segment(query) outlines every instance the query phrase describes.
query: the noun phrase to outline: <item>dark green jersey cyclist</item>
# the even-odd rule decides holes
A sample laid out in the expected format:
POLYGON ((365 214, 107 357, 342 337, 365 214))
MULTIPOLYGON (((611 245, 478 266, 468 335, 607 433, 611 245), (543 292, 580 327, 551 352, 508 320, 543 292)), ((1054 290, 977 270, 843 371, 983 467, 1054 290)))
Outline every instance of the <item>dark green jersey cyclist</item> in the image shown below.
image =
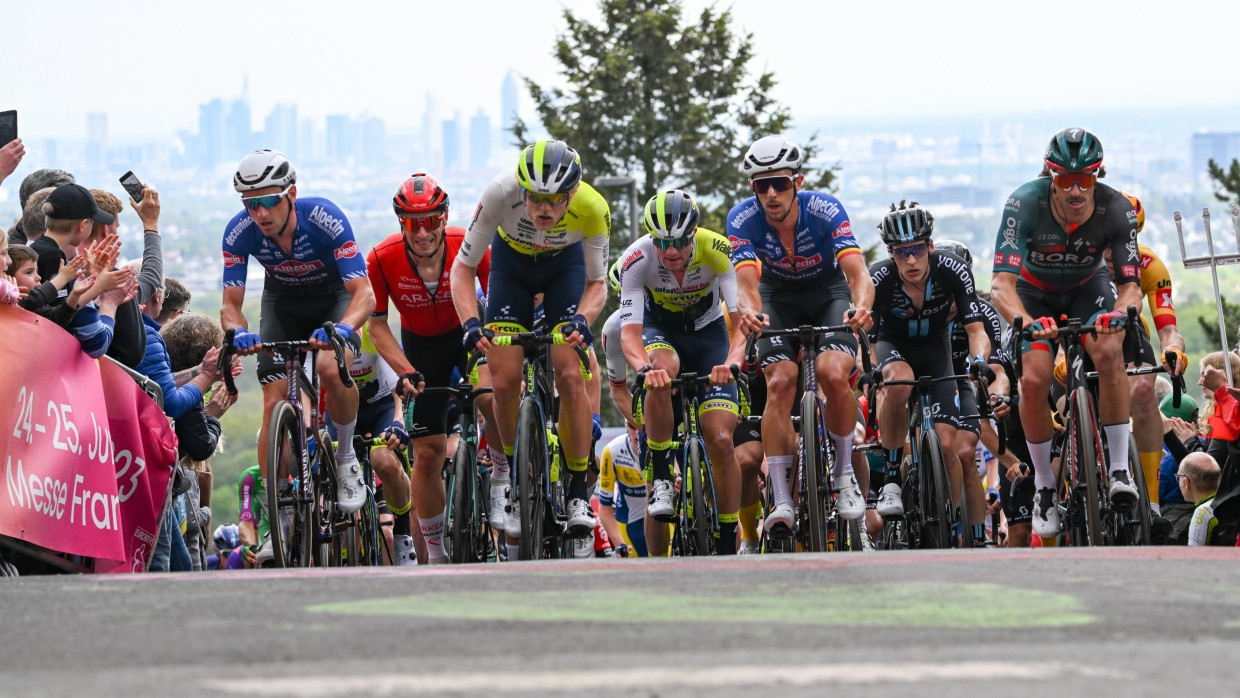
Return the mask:
POLYGON ((1130 396, 1123 356, 1124 307, 1141 303, 1135 211, 1125 196, 1096 180, 1105 175, 1102 146, 1094 134, 1076 127, 1058 132, 1048 144, 1042 176, 1016 190, 1007 201, 996 241, 992 288, 994 305, 1008 322, 1021 315, 1034 331, 1035 342, 1022 345, 1024 369, 1019 390, 1029 398, 1020 401, 1020 417, 1029 447, 1038 492, 1033 511, 1033 530, 1044 539, 1053 538, 1059 531, 1055 474, 1050 462, 1052 423, 1045 401, 1036 397, 1049 394, 1053 355, 1051 344, 1062 316, 1097 327, 1097 335, 1084 343, 1088 354, 1099 374, 1099 418, 1106 433, 1112 472, 1109 495, 1119 505, 1135 504, 1137 496, 1128 471, 1130 396), (1103 252, 1109 248, 1115 263, 1114 284, 1103 262, 1103 252))

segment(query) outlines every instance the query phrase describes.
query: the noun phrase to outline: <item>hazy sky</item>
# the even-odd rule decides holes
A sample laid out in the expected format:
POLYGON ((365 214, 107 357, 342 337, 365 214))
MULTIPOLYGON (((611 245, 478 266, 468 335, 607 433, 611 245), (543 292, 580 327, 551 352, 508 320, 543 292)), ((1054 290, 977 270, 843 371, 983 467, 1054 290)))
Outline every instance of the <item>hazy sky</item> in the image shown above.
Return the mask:
MULTIPOLYGON (((295 102, 306 116, 369 111, 386 120, 393 132, 418 129, 428 90, 437 96, 440 115, 473 114, 479 106, 498 117, 500 84, 509 68, 545 84, 559 80, 551 51, 565 3, 554 0, 425 2, 306 1, 277 3, 62 0, 55 2, 12 2, 5 6, 4 70, 0 71, 0 110, 17 107, 23 136, 82 137, 87 112, 109 112, 111 136, 158 136, 196 127, 197 104, 217 96, 234 97, 248 74, 256 127, 275 102, 295 102)), ((791 107, 798 123, 841 115, 974 113, 1032 109, 1240 104, 1234 76, 1236 45, 1227 38, 1240 16, 1235 4, 1197 1, 1068 2, 857 2, 738 0, 732 4, 736 29, 753 32, 757 56, 753 68, 774 70, 779 81, 776 96, 791 107)), ((571 2, 580 14, 593 17, 594 2, 571 2)), ((690 15, 709 3, 685 0, 690 15)))

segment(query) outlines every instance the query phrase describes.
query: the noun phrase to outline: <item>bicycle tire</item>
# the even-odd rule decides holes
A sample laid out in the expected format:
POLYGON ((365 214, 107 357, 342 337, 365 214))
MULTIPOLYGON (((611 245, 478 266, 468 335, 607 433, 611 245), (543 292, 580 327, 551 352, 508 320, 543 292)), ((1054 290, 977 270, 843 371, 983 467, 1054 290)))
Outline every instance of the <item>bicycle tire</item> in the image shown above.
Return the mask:
POLYGON ((1128 460, 1132 483, 1138 492, 1138 500, 1135 510, 1130 509, 1117 511, 1113 509, 1111 515, 1113 530, 1112 536, 1116 545, 1134 546, 1151 544, 1151 535, 1152 515, 1148 490, 1136 445, 1135 440, 1130 434, 1129 443, 1128 460))
POLYGON ((1072 395, 1072 408, 1077 416, 1075 437, 1078 459, 1076 473, 1079 479, 1073 486, 1085 488, 1085 517, 1086 535, 1072 545, 1085 545, 1096 546, 1102 544, 1103 533, 1100 488, 1100 471, 1105 467, 1092 396, 1085 388, 1077 388, 1072 395))
MULTIPOLYGON (((779 527, 788 535, 774 535, 763 524, 759 533, 760 537, 759 542, 761 553, 790 553, 795 552, 796 545, 793 532, 785 527, 779 527)), ((765 517, 773 510, 774 506, 772 495, 773 491, 769 472, 763 474, 763 489, 762 499, 763 509, 759 518, 760 523, 764 523, 765 517)))
POLYGON ((469 525, 472 514, 471 502, 473 489, 471 475, 465 452, 466 444, 461 440, 452 459, 452 468, 448 480, 446 521, 448 530, 444 538, 448 546, 448 558, 454 564, 461 564, 468 561, 471 545, 469 525))
POLYGON ((834 539, 834 552, 859 552, 864 550, 864 540, 861 534, 861 519, 846 520, 839 516, 837 511, 833 517, 834 539))
MULTIPOLYGON (((827 515, 830 504, 829 470, 825 461, 822 404, 813 392, 808 391, 803 394, 800 407, 801 467, 806 486, 806 519, 808 548, 810 552, 825 552, 827 548, 827 515)), ((840 541, 837 535, 836 549, 840 549, 840 541)))
POLYGON ((286 533, 280 525, 280 508, 293 509, 289 519, 296 519, 296 493, 286 494, 282 502, 280 495, 279 463, 286 461, 289 472, 300 467, 301 443, 298 432, 299 426, 296 412, 290 403, 281 400, 275 407, 268 422, 266 470, 264 474, 266 485, 270 536, 274 565, 279 568, 293 567, 295 558, 293 526, 286 533))
POLYGON ((954 507, 950 497, 941 445, 936 431, 932 429, 923 433, 920 438, 921 450, 921 461, 919 469, 922 480, 919 489, 921 496, 921 509, 923 517, 923 547, 934 548, 951 548, 951 521, 954 507))
POLYGON ((960 539, 962 548, 969 549, 975 547, 976 541, 974 537, 973 532, 966 493, 967 486, 962 477, 962 486, 959 495, 960 507, 953 510, 957 515, 959 526, 960 524, 961 535, 960 539))
POLYGON ((369 495, 362 507, 357 513, 357 524, 356 535, 358 543, 358 551, 357 564, 361 566, 376 567, 383 564, 379 529, 380 525, 377 504, 373 495, 369 495))
POLYGON ((702 442, 696 438, 689 438, 686 458, 688 479, 693 507, 691 525, 692 555, 702 556, 715 554, 714 536, 716 528, 714 505, 708 499, 706 492, 708 484, 708 476, 704 469, 709 468, 709 462, 705 455, 702 442))
POLYGON ((545 425, 535 398, 528 395, 521 400, 518 416, 516 444, 512 469, 517 475, 518 483, 517 513, 521 522, 521 534, 519 540, 519 560, 541 559, 543 555, 543 531, 546 513, 546 500, 545 496, 548 459, 545 425))
POLYGON ((320 428, 316 434, 317 445, 314 463, 311 468, 311 480, 315 488, 303 512, 303 519, 312 523, 301 529, 301 544, 308 553, 307 559, 311 560, 311 565, 326 566, 341 566, 345 560, 350 559, 348 547, 350 541, 346 538, 340 538, 338 551, 332 551, 333 543, 346 531, 351 532, 350 516, 339 512, 337 506, 337 485, 335 475, 336 459, 331 437, 325 428, 320 428))

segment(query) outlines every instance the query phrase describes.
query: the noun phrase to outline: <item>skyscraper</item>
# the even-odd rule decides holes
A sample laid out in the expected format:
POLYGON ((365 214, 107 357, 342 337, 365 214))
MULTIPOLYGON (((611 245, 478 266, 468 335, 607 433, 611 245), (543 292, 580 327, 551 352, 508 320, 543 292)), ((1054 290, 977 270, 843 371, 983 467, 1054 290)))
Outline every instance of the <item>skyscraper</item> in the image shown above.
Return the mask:
POLYGON ((486 168, 491 154, 491 126, 489 118, 480 106, 475 114, 470 120, 470 154, 469 159, 471 169, 480 170, 486 168))
POLYGON ((515 73, 510 70, 506 75, 502 86, 501 103, 501 126, 505 134, 509 135, 518 115, 518 88, 515 73))
POLYGON ((298 117, 296 104, 277 104, 265 119, 263 141, 259 147, 271 148, 283 151, 295 164, 299 159, 300 142, 298 135, 298 117))
POLYGON ((198 132, 195 145, 196 163, 200 169, 209 170, 213 169, 217 163, 224 159, 225 128, 224 123, 225 104, 222 99, 217 98, 207 103, 199 106, 199 117, 198 132))
POLYGON ((224 138, 222 154, 224 160, 230 161, 234 159, 239 160, 247 153, 254 150, 254 143, 250 105, 245 98, 233 100, 229 103, 228 113, 224 128, 224 138))
POLYGON ((379 168, 386 164, 387 157, 386 142, 386 127, 384 121, 370 114, 363 114, 359 119, 357 125, 358 142, 357 156, 362 164, 370 168, 379 168))
POLYGON ((88 169, 95 171, 101 171, 105 166, 105 158, 107 143, 107 115, 103 113, 93 113, 86 116, 86 130, 85 161, 88 169))
POLYGON ((326 156, 328 160, 337 163, 343 163, 355 154, 356 141, 355 134, 356 126, 352 118, 345 114, 334 114, 326 116, 326 156))
POLYGON ((459 123, 459 112, 451 119, 447 119, 442 122, 443 168, 445 172, 457 171, 461 166, 461 161, 459 123))

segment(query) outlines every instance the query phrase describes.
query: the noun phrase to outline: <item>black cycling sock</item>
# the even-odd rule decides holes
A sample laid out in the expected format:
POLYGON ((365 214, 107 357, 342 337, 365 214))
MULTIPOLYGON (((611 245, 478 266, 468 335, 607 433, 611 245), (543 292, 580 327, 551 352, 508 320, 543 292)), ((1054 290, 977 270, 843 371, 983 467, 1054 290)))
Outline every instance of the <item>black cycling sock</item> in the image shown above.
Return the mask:
POLYGON ((672 454, 670 441, 666 442, 667 448, 662 449, 651 447, 649 452, 652 466, 653 479, 660 480, 671 480, 672 476, 671 472, 672 454))
POLYGON ((393 535, 404 535, 411 536, 412 532, 409 514, 407 510, 404 514, 394 515, 393 535))
POLYGON ((974 540, 978 542, 983 542, 985 535, 985 524, 975 524, 972 526, 973 536, 974 540))
POLYGON ((716 542, 716 550, 718 555, 736 555, 736 539, 738 522, 736 520, 728 521, 724 521, 721 515, 719 523, 719 536, 716 542))
POLYGON ((900 471, 900 466, 902 458, 902 449, 886 449, 886 467, 883 484, 899 483, 900 471))
POLYGON ((587 473, 584 471, 579 472, 570 470, 568 474, 568 499, 589 499, 587 491, 587 473))

